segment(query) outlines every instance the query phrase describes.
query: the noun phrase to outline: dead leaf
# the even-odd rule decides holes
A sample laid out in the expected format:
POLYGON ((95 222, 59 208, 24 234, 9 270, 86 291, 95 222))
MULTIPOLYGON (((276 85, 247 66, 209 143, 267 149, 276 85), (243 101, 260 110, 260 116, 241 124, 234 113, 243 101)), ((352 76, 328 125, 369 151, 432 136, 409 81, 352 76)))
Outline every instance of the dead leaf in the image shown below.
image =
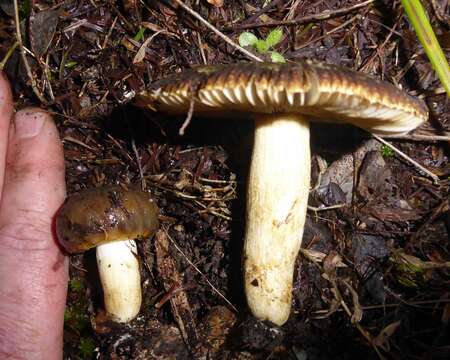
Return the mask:
POLYGON ((390 345, 389 340, 401 324, 401 321, 397 321, 388 325, 383 329, 382 329, 378 335, 378 336, 373 339, 373 344, 376 346, 381 348, 387 352, 389 352, 390 348, 390 345))
POLYGON ((341 256, 335 251, 333 250, 324 258, 323 263, 324 271, 328 273, 332 271, 337 267, 339 263, 342 263, 342 259, 341 256))
POLYGON ((159 230, 155 236, 156 260, 158 273, 163 283, 165 289, 169 295, 169 299, 171 306, 172 313, 183 338, 191 351, 196 348, 198 341, 198 333, 192 309, 190 305, 186 291, 180 285, 184 283, 182 274, 178 270, 176 261, 172 256, 169 250, 169 242, 167 233, 163 230, 159 230))
POLYGON ((137 52, 133 60, 133 64, 139 63, 143 61, 145 57, 147 45, 148 45, 152 38, 153 37, 148 37, 150 38, 146 39, 137 52))
POLYGON ((8 16, 13 17, 14 15, 14 4, 12 0, 0 0, 0 9, 2 9, 8 16))
POLYGON ((156 36, 163 32, 164 31, 160 30, 144 41, 144 42, 140 47, 133 60, 133 64, 135 64, 141 62, 145 57, 146 52, 149 44, 156 36))
POLYGON ((412 265, 414 267, 418 268, 422 270, 427 270, 441 268, 450 268, 450 261, 439 263, 440 262, 424 261, 414 256, 410 255, 407 254, 402 251, 399 251, 395 253, 397 260, 393 259, 395 260, 393 261, 398 263, 401 262, 412 265))
POLYGON ((222 7, 223 5, 223 0, 207 0, 208 3, 216 7, 222 7))
POLYGON ((55 34, 59 19, 59 10, 46 9, 38 12, 33 12, 30 17, 30 39, 31 47, 34 53, 39 57, 45 54, 55 34))
POLYGON ((363 315, 363 311, 360 305, 359 301, 359 297, 357 293, 349 283, 344 280, 341 280, 350 292, 352 296, 352 300, 354 308, 353 307, 353 312, 351 317, 351 321, 353 324, 358 323, 361 321, 363 315))
MULTIPOLYGON (((314 250, 308 249, 301 249, 301 252, 304 257, 313 262, 322 262, 328 255, 322 252, 314 250)), ((339 254, 335 253, 334 252, 332 259, 334 268, 335 267, 346 267, 348 266, 344 263, 343 263, 342 259, 339 254)))

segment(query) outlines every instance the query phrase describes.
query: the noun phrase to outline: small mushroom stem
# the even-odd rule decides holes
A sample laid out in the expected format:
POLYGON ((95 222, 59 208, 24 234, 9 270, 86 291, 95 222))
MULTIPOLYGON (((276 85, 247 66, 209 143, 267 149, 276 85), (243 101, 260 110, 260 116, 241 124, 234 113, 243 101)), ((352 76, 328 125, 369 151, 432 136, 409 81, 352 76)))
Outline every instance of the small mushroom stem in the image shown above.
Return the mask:
POLYGON ((306 213, 310 181, 310 164, 309 123, 302 115, 284 114, 275 114, 257 118, 253 151, 248 186, 246 229, 244 251, 244 278, 247 301, 253 315, 262 320, 268 320, 278 325, 285 323, 289 316, 291 305, 291 294, 295 261, 301 244, 306 213))
POLYGON ((104 302, 106 311, 112 320, 118 322, 127 322, 136 317, 140 309, 142 300, 141 289, 139 263, 137 256, 137 248, 134 240, 126 240, 122 241, 117 241, 97 246, 96 253, 99 274, 103 289, 104 295, 104 302))

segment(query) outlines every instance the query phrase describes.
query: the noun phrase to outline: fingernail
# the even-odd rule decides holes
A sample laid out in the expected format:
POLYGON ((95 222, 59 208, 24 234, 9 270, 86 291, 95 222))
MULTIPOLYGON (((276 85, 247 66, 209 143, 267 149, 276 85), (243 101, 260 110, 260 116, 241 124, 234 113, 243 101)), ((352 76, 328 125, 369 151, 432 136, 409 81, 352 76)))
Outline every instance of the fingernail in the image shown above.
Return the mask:
POLYGON ((14 122, 15 126, 15 133, 18 138, 30 138, 35 136, 39 134, 43 126, 45 120, 47 116, 47 114, 41 111, 31 110, 22 110, 16 113, 14 122))

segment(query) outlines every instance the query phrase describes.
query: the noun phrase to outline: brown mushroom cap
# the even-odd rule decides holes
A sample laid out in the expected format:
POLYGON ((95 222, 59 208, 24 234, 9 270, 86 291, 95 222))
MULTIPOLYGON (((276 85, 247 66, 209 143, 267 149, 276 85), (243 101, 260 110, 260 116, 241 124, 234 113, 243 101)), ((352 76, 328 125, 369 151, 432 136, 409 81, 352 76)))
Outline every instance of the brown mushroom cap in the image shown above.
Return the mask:
POLYGON ((390 83, 372 78, 366 75, 352 70, 310 60, 304 60, 299 62, 278 64, 270 63, 247 63, 228 65, 200 67, 154 82, 148 90, 137 95, 136 104, 150 109, 172 113, 186 113, 194 100, 194 113, 214 113, 230 111, 258 114, 283 113, 297 113, 306 115, 312 120, 349 123, 377 134, 402 134, 414 129, 427 119, 428 115, 427 109, 421 101, 410 96, 390 83))
POLYGON ((147 192, 130 189, 126 190, 118 186, 107 186, 101 188, 87 189, 68 198, 58 213, 56 220, 56 230, 59 241, 69 253, 84 251, 101 244, 116 241, 145 238, 154 234, 159 227, 158 216, 159 210, 147 192))

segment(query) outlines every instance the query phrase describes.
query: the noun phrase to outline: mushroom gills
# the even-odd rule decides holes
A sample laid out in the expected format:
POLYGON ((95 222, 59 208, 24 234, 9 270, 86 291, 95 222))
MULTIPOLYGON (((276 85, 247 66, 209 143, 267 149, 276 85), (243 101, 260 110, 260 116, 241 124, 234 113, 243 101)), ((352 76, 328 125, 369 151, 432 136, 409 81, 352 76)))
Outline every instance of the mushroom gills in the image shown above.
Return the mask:
POLYGON ((154 82, 149 89, 137 95, 135 104, 153 110, 182 115, 194 106, 194 113, 212 117, 244 114, 243 118, 255 119, 255 142, 248 186, 246 236, 244 254, 244 275, 246 295, 251 311, 256 317, 281 325, 286 321, 289 315, 294 264, 301 242, 308 198, 310 169, 309 130, 308 121, 348 123, 379 135, 388 134, 403 134, 417 127, 428 119, 428 110, 422 101, 405 93, 393 85, 345 68, 323 63, 310 59, 304 59, 294 63, 242 63, 197 68, 154 82))

